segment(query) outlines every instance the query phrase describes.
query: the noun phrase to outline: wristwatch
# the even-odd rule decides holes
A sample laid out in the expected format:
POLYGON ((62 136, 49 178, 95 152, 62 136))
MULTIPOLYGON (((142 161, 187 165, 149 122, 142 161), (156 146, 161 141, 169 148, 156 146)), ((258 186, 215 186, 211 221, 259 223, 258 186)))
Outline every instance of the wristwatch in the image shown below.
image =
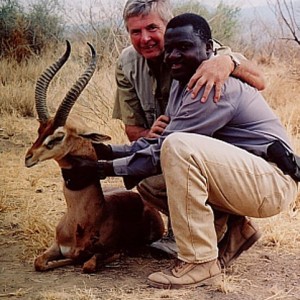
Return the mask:
POLYGON ((235 72, 238 67, 239 67, 241 63, 239 59, 232 55, 229 55, 234 65, 234 68, 232 72, 231 73, 231 74, 235 72))

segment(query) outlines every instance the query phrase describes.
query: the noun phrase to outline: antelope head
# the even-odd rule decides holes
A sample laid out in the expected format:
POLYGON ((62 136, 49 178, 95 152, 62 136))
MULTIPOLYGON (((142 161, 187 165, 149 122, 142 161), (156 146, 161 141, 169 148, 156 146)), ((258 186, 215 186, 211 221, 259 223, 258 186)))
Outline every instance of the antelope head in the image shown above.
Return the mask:
POLYGON ((35 105, 39 122, 38 137, 26 153, 25 162, 26 167, 31 167, 43 161, 51 159, 55 159, 61 167, 69 167, 65 157, 68 155, 80 155, 91 156, 83 151, 88 151, 94 153, 90 141, 87 145, 84 139, 97 143, 111 139, 110 137, 102 134, 88 132, 79 128, 77 123, 72 124, 66 120, 75 102, 90 80, 96 68, 96 63, 97 59, 95 50, 92 45, 88 43, 91 50, 91 61, 84 72, 75 83, 66 95, 59 107, 54 117, 50 117, 47 107, 46 101, 47 91, 49 85, 51 81, 68 59, 71 51, 70 43, 67 40, 67 46, 64 55, 44 71, 37 81, 35 92, 35 105))

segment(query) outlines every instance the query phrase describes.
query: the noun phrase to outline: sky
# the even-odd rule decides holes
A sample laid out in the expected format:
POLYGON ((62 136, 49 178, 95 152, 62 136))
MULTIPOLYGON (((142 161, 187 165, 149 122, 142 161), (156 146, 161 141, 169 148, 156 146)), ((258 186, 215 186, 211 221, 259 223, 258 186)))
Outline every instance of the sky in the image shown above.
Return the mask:
MULTIPOLYGON (((85 8, 89 8, 94 6, 97 7, 111 8, 113 9, 117 3, 119 8, 120 6, 122 9, 127 0, 84 0, 86 1, 78 0, 58 0, 58 2, 67 4, 72 10, 76 8, 80 9, 85 8)), ((225 4, 231 5, 235 5, 241 8, 255 7, 260 6, 265 6, 269 3, 274 3, 278 0, 194 0, 200 3, 205 4, 211 6, 216 5, 222 1, 225 4)), ((25 3, 29 3, 32 1, 39 1, 37 0, 19 0, 25 3)), ((188 0, 179 0, 182 3, 190 1, 188 0)), ((292 1, 293 3, 300 0, 287 0, 288 2, 292 1)), ((169 0, 173 3, 178 2, 178 0, 169 0)))
MULTIPOLYGON (((111 18, 108 13, 112 12, 121 16, 123 7, 127 0, 61 0, 56 0, 66 8, 65 16, 68 23, 75 23, 85 21, 83 20, 88 19, 94 14, 95 19, 99 19, 101 13, 101 19, 104 15, 106 19, 107 18, 111 18), (115 9, 117 5, 118 10, 115 9), (98 13, 98 17, 96 16, 98 13)), ((193 0, 203 4, 208 5, 211 7, 218 4, 222 1, 224 4, 233 5, 238 7, 242 9, 247 8, 254 8, 262 6, 268 7, 268 3, 274 4, 278 0, 193 0)), ((38 0, 19 0, 26 8, 27 4, 40 2, 38 0)), ((169 0, 174 4, 179 1, 182 3, 190 1, 191 0, 169 0)), ((285 0, 288 2, 292 1, 294 3, 300 0, 285 0)))
MULTIPOLYGON (((221 1, 226 4, 235 4, 240 7, 252 7, 259 6, 267 4, 267 1, 271 2, 272 3, 276 2, 276 0, 223 0, 221 1)), ((68 5, 85 6, 83 5, 90 6, 88 5, 96 1, 94 0, 88 0, 84 1, 80 0, 59 0, 57 1, 62 3, 64 2, 68 4, 68 5)), ((114 0, 116 1, 108 0, 98 0, 98 2, 100 2, 104 5, 112 5, 116 2, 125 4, 126 0, 114 0)), ((216 4, 220 2, 221 0, 198 0, 199 3, 212 4, 216 3, 216 4)), ((19 1, 25 5, 29 3, 36 2, 39 0, 21 0, 19 1)), ((171 0, 172 4, 173 0, 171 0)), ((181 1, 184 2, 185 0, 181 1)))
MULTIPOLYGON (((225 4, 231 5, 235 5, 242 8, 249 7, 253 7, 265 5, 267 4, 267 0, 223 0, 222 2, 225 4)), ((200 3, 202 2, 203 3, 211 4, 215 2, 215 3, 219 3, 221 1, 215 0, 201 0, 200 3)), ((277 0, 268 0, 271 2, 275 2, 277 0)))

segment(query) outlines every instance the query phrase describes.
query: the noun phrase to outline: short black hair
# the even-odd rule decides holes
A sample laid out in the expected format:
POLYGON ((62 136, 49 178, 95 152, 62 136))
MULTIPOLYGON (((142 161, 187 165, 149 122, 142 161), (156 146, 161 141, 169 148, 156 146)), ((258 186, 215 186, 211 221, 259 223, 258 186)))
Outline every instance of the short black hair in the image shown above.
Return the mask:
POLYGON ((202 41, 206 43, 211 39, 212 39, 210 26, 209 25, 207 21, 201 16, 196 14, 190 13, 185 13, 177 16, 171 19, 167 25, 166 30, 170 28, 182 27, 183 26, 192 25, 193 27, 194 32, 198 35, 202 41))

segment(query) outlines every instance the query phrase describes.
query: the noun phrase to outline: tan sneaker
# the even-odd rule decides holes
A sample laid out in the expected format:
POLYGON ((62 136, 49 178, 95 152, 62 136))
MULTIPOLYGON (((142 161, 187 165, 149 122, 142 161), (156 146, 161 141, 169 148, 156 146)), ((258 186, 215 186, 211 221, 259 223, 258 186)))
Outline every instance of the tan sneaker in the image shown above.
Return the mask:
POLYGON ((243 251, 247 250, 261 237, 261 233, 258 228, 250 218, 241 216, 230 216, 231 219, 228 224, 228 230, 224 237, 218 245, 219 249, 219 259, 220 263, 223 268, 230 266, 241 254, 243 251))
POLYGON ((221 286, 223 279, 221 272, 221 268, 217 259, 209 262, 199 264, 187 263, 180 260, 177 260, 174 267, 164 270, 160 272, 155 272, 148 276, 148 284, 153 287, 164 289, 176 289, 188 287, 193 287, 209 285, 210 286, 221 286))

